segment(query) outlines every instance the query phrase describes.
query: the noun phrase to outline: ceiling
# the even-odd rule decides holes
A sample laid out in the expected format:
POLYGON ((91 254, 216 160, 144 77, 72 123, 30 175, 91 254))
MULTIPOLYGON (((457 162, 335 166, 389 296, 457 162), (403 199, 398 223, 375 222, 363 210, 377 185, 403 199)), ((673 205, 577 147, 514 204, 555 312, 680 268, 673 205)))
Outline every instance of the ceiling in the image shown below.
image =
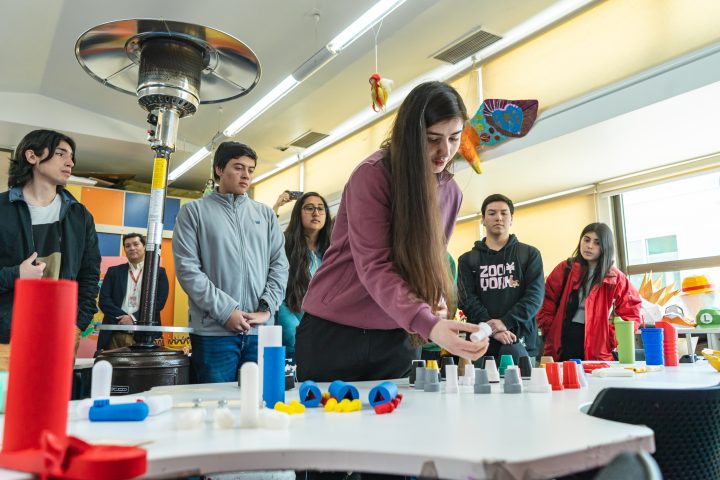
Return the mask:
MULTIPOLYGON (((375 2, 371 0, 207 0, 203 2, 127 0, 120 2, 99 2, 95 0, 70 0, 60 1, 28 0, 21 2, 1 0, 0 29, 5 40, 0 47, 0 106, 0 147, 11 148, 32 128, 51 128, 69 133, 78 143, 78 171, 132 173, 142 181, 150 180, 152 155, 146 141, 145 114, 133 97, 105 87, 87 75, 75 59, 74 48, 77 38, 88 29, 110 21, 133 18, 160 18, 204 25, 226 32, 246 43, 259 57, 263 74, 257 87, 244 97, 226 103, 201 106, 193 117, 181 120, 177 151, 172 160, 175 166, 196 151, 322 47, 375 2)), ((500 35, 554 3, 550 0, 409 0, 385 19, 378 33, 379 71, 400 85, 443 64, 431 55, 476 28, 500 35)), ((368 77, 375 69, 373 32, 368 32, 238 134, 235 139, 252 145, 259 154, 258 174, 269 171, 289 155, 275 148, 286 145, 308 130, 326 132, 368 106, 368 77)), ((172 184, 176 187, 202 190, 210 170, 209 157, 172 184)))

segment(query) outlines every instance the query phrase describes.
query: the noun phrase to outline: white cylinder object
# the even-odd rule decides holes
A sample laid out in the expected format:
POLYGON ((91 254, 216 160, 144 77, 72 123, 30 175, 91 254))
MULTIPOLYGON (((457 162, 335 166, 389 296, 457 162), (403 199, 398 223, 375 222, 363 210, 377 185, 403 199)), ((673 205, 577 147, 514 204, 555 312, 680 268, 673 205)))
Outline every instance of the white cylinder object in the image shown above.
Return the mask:
POLYGON ((241 366, 240 374, 241 378, 240 397, 241 402, 240 419, 240 428, 257 428, 259 425, 259 405, 258 401, 259 395, 259 369, 257 364, 252 362, 247 362, 241 366))
POLYGON ((91 398, 95 399, 100 398, 110 398, 112 377, 113 366, 107 361, 102 360, 95 363, 92 368, 91 393, 91 398))
POLYGON ((492 332, 491 326, 484 322, 479 323, 480 331, 474 332, 470 335, 470 340, 474 342, 479 342, 485 338, 490 336, 492 332))
POLYGON ((446 385, 445 389, 446 393, 458 393, 458 378, 457 365, 445 365, 446 385))

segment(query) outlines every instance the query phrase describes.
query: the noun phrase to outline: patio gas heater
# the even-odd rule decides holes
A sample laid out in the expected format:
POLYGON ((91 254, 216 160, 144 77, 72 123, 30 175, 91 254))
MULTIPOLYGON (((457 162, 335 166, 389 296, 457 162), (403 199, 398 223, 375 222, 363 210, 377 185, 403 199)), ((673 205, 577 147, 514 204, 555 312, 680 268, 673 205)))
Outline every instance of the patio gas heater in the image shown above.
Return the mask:
POLYGON ((139 318, 136 325, 101 325, 100 329, 129 331, 134 334, 135 346, 104 352, 97 357, 109 361, 114 365, 113 393, 133 393, 146 390, 153 386, 187 383, 189 370, 188 358, 180 352, 156 347, 153 342, 153 332, 190 332, 189 328, 154 325, 160 257, 169 162, 175 149, 180 119, 195 114, 199 105, 227 101, 247 94, 257 84, 260 74, 259 61, 251 49, 234 37, 209 27, 165 20, 143 19, 115 21, 97 26, 85 32, 76 42, 75 53, 80 64, 89 75, 110 88, 137 96, 139 105, 149 114, 151 148, 154 152, 153 174, 148 216, 146 251, 139 318))

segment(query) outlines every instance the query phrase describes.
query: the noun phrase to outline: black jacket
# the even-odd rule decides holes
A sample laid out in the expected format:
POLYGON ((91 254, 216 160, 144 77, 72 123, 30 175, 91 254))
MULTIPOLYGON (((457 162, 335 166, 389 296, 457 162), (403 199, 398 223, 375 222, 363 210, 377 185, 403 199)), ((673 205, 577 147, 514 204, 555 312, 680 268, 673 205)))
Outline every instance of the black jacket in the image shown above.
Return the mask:
MULTIPOLYGON (((112 267, 109 267, 104 277, 100 291, 99 300, 100 310, 104 313, 103 324, 106 325, 110 324, 114 325, 118 323, 117 317, 132 313, 139 321, 139 312, 126 312, 122 310, 122 305, 127 293, 128 272, 129 268, 127 263, 112 267)), ((169 285, 165 269, 160 266, 158 277, 158 284, 156 296, 156 307, 153 325, 160 325, 160 312, 164 307, 168 297, 169 285)), ((100 330, 97 346, 98 351, 106 348, 112 337, 112 331, 106 330, 100 330)))
MULTIPOLYGON (((99 288, 100 255, 97 236, 93 219, 87 209, 81 204, 65 189, 61 188, 57 191, 61 196, 62 203, 60 215, 61 243, 61 257, 60 278, 78 281, 78 307, 76 325, 81 331, 87 328, 97 310, 96 299, 99 288)), ((19 278, 19 265, 35 251, 30 211, 23 197, 21 187, 15 187, 8 192, 0 193, 0 343, 9 343, 15 280, 19 278)))
POLYGON ((471 323, 484 322, 491 319, 500 319, 510 331, 512 331, 531 353, 535 350, 537 339, 537 327, 535 317, 542 304, 544 296, 544 280, 542 260, 538 249, 518 241, 515 235, 510 235, 508 242, 499 252, 488 248, 484 240, 476 241, 472 250, 460 256, 458 264, 458 283, 459 305, 471 323))

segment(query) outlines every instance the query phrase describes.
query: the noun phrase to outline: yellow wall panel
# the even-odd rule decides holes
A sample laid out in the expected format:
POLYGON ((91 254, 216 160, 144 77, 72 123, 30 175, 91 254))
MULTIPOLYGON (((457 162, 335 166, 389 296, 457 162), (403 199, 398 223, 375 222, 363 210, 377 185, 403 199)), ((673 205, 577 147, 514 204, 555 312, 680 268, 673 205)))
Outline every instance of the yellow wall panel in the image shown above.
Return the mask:
POLYGON ((66 184, 65 189, 75 197, 78 202, 83 203, 82 200, 82 187, 78 185, 67 185, 66 184))
POLYGON ((587 93, 717 41, 720 37, 717 21, 720 16, 720 2, 716 0, 615 0, 601 3, 563 24, 550 30, 483 65, 483 86, 485 98, 539 99, 541 109, 546 109, 587 93))
MULTIPOLYGON (((253 199, 272 207, 281 193, 286 190, 295 191, 300 190, 300 170, 299 165, 291 168, 257 184, 253 190, 253 199)), ((295 202, 291 202, 280 208, 279 215, 289 214, 295 202)))
POLYGON ((312 157, 305 162, 305 191, 314 191, 326 197, 338 197, 354 168, 371 154, 376 151, 389 134, 392 127, 395 116, 390 114, 389 116, 349 137, 329 148, 312 157))
POLYGON ((542 256, 545 277, 558 263, 571 256, 577 244, 581 231, 587 224, 597 221, 593 195, 580 195, 516 209, 511 230, 517 236, 519 241, 532 245, 540 250, 542 256))
POLYGON ((481 222, 478 220, 474 220, 456 224, 455 229, 448 245, 448 250, 457 263, 459 256, 471 250, 475 242, 481 238, 480 234, 481 230, 481 222))

